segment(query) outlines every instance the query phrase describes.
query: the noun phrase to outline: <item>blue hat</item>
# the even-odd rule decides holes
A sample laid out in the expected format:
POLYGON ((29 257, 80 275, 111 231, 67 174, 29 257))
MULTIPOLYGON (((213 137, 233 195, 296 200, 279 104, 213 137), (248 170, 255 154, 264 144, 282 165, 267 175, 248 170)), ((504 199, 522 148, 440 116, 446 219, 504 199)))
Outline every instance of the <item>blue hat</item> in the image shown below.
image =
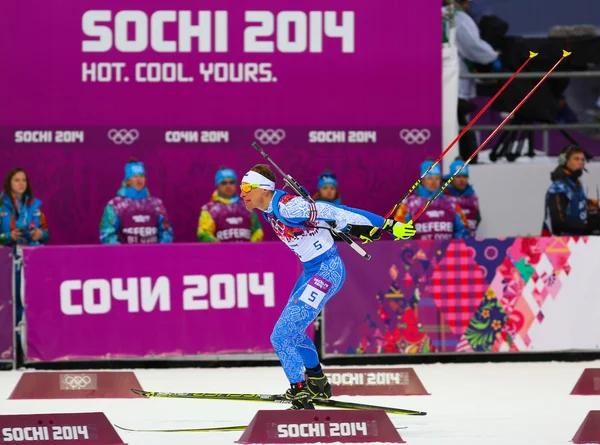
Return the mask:
POLYGON ((318 180, 318 189, 319 189, 326 185, 332 185, 337 188, 338 184, 337 179, 335 174, 329 172, 325 172, 320 175, 320 176, 318 180))
POLYGON ((224 180, 227 179, 232 179, 237 182, 237 177, 234 171, 234 170, 228 168, 224 168, 219 170, 218 170, 215 177, 215 182, 217 186, 224 180))
MULTIPOLYGON (((427 170, 431 167, 434 162, 433 160, 426 160, 421 164, 420 169, 420 175, 423 176, 427 170)), ((427 175, 427 177, 432 176, 441 176, 442 174, 441 169, 439 164, 438 162, 431 170, 427 175)))
POLYGON ((136 176, 145 176, 145 172, 144 165, 142 162, 137 162, 135 163, 127 163, 125 166, 125 181, 129 180, 131 177, 136 176))
MULTIPOLYGON (((453 176, 461 167, 464 163, 464 161, 459 159, 458 159, 454 161, 453 161, 450 166, 450 176, 453 176)), ((469 176, 468 168, 468 164, 463 167, 458 176, 469 176)))

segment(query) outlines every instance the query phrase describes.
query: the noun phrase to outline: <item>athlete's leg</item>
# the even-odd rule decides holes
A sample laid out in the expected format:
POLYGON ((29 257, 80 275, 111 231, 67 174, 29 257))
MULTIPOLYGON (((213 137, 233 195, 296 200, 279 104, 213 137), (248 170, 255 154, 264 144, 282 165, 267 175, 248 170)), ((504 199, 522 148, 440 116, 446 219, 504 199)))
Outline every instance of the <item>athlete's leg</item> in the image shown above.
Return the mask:
POLYGON ((280 360, 285 373, 291 384, 304 381, 304 368, 314 368, 319 366, 318 355, 314 344, 305 332, 310 324, 320 312, 329 299, 339 291, 345 279, 345 269, 342 261, 337 252, 333 252, 324 259, 319 268, 314 274, 304 276, 301 284, 296 287, 274 328, 271 339, 274 348, 280 360))

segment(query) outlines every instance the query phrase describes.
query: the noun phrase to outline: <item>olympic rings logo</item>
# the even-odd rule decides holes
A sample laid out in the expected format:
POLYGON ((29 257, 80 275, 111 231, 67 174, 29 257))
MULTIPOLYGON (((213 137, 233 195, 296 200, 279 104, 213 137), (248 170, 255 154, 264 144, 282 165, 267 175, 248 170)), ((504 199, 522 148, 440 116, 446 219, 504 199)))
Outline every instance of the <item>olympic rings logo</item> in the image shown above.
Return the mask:
POLYGON ((254 133, 255 138, 262 144, 270 144, 277 145, 285 139, 286 135, 285 131, 282 129, 257 129, 254 133))
POLYGON ((424 144, 424 143, 431 138, 431 134, 430 130, 426 129, 402 129, 399 134, 400 138, 409 145, 417 144, 420 145, 424 144))
POLYGON ((126 130, 128 129, 110 129, 107 135, 110 140, 117 145, 125 144, 129 145, 136 141, 139 137, 139 131, 136 129, 126 130))
POLYGON ((62 376, 62 382, 61 389, 73 390, 94 389, 92 383, 92 377, 88 375, 75 375, 67 374, 62 376))

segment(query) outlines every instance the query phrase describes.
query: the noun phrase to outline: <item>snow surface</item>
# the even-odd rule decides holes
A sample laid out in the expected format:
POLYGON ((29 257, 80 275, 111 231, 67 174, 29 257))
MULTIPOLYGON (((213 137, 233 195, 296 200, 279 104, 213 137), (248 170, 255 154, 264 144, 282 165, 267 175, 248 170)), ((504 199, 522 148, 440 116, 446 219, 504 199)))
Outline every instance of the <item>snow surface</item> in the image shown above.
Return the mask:
MULTIPOLYGON (((425 417, 390 416, 395 426, 408 426, 398 432, 409 445, 463 445, 568 444, 588 412, 600 408, 600 396, 571 396, 570 392, 585 368, 600 368, 600 361, 592 362, 564 363, 558 362, 534 363, 434 364, 413 367, 431 396, 341 397, 339 398, 373 404, 381 404, 429 412, 425 417)), ((112 423, 132 428, 185 428, 240 425, 248 424, 258 409, 287 409, 287 405, 230 401, 216 401, 160 399, 11 400, 7 400, 23 371, 0 372, 0 414, 80 412, 103 411, 112 423)), ((281 393, 288 387, 282 369, 275 367, 259 368, 173 369, 133 370, 144 389, 152 391, 281 393)), ((195 433, 146 433, 119 431, 123 441, 131 445, 198 444, 233 444, 243 432, 195 433)))

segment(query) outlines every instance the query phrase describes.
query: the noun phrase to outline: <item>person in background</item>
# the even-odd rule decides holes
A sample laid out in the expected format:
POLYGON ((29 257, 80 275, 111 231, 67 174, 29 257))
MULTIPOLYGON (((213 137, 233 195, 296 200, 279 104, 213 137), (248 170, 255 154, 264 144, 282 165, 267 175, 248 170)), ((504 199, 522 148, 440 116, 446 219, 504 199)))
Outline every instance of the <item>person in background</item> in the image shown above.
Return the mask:
POLYGON ((584 170, 586 152, 580 146, 570 145, 565 148, 559 157, 559 165, 551 174, 552 183, 545 196, 545 216, 542 231, 542 236, 585 235, 600 234, 600 213, 597 201, 587 198, 580 180, 584 170))
MULTIPOLYGON (((473 188, 468 181, 469 174, 468 165, 466 165, 455 178, 449 186, 445 190, 445 194, 456 198, 459 206, 467 221, 469 234, 470 237, 475 237, 477 228, 481 221, 481 214, 479 204, 479 200, 473 188)), ((443 179, 446 181, 460 169, 464 162, 461 158, 457 158, 450 166, 450 174, 443 179)))
POLYGON ((151 195, 146 187, 146 172, 143 163, 132 157, 125 166, 125 178, 121 188, 117 191, 117 196, 107 203, 100 225, 100 239, 103 244, 134 244, 171 243, 173 239, 173 231, 168 218, 166 209, 160 199, 151 195))
MULTIPOLYGON (((313 195, 313 199, 317 202, 325 202, 337 205, 342 205, 342 201, 338 189, 338 184, 336 175, 332 173, 328 170, 324 170, 318 179, 318 191, 313 195)), ((343 241, 340 237, 332 233, 332 238, 337 242, 343 241)))
POLYGON ((328 170, 326 170, 318 177, 318 189, 317 193, 313 195, 313 199, 316 201, 326 202, 338 205, 342 205, 342 201, 338 189, 338 184, 336 175, 332 173, 328 170))
MULTIPOLYGON (((456 12, 455 16, 456 32, 456 42, 460 59, 459 74, 462 75, 472 72, 473 63, 484 65, 491 65, 492 70, 498 72, 502 71, 502 64, 499 58, 499 53, 488 43, 481 38, 479 29, 472 17, 467 12, 472 0, 456 0, 456 12)), ((463 126, 468 124, 470 120, 470 113, 474 112, 477 107, 472 101, 476 96, 476 87, 474 79, 459 79, 459 92, 458 115, 459 125, 463 126)), ((459 153, 462 158, 467 159, 476 151, 478 145, 475 135, 472 131, 468 131, 459 141, 459 153)), ((477 156, 470 162, 477 163, 477 156)))
MULTIPOLYGON (((33 188, 25 171, 21 168, 16 168, 9 171, 5 179, 2 193, 0 193, 0 245, 13 247, 14 263, 14 283, 16 306, 16 321, 17 325, 21 324, 24 309, 21 291, 21 271, 23 265, 21 251, 17 246, 39 246, 48 242, 49 234, 47 222, 44 214, 41 209, 41 201, 34 196, 33 188)), ((20 346, 17 346, 17 353, 21 354, 20 346)), ((20 340, 21 331, 16 333, 20 340)), ((19 339, 18 345, 22 344, 19 339)))
POLYGON ((34 196, 33 190, 26 172, 21 168, 16 168, 9 171, 5 179, 3 191, 0 195, 0 245, 14 246, 19 245, 37 246, 47 243, 49 239, 48 225, 44 214, 41 209, 41 201, 34 196))
POLYGON ((264 234, 256 213, 246 209, 245 203, 241 200, 237 192, 237 177, 233 170, 222 166, 215 175, 215 182, 217 189, 212 193, 211 201, 202 206, 198 223, 197 234, 199 242, 227 242, 246 241, 257 242, 263 240, 264 234))
MULTIPOLYGON (((449 240, 455 238, 468 238, 468 233, 466 220, 458 204, 457 199, 452 196, 442 194, 433 201, 413 225, 417 232, 413 239, 420 240, 449 240)), ((419 212, 440 187, 441 183, 441 170, 440 165, 436 164, 413 193, 401 205, 394 216, 395 220, 406 224, 412 220, 412 216, 419 212)), ((429 167, 433 164, 433 160, 428 159, 421 164, 421 176, 423 176, 429 167)))

